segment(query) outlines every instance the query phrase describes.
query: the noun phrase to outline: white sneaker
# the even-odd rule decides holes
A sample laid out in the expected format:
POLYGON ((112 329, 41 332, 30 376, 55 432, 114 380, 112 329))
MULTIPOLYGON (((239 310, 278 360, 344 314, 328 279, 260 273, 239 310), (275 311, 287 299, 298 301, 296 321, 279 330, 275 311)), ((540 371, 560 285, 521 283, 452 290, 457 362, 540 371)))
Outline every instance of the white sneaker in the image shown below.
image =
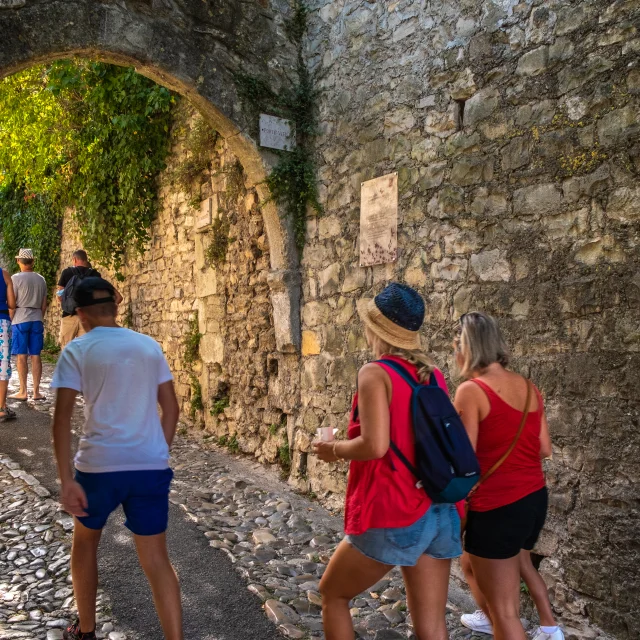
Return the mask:
POLYGON ((487 615, 482 610, 478 610, 471 614, 465 614, 461 616, 461 623, 466 627, 474 631, 490 635, 493 635, 493 630, 491 622, 487 615))
POLYGON ((532 640, 565 640, 564 632, 558 627, 556 631, 551 634, 544 632, 539 626, 536 631, 532 637, 532 640))

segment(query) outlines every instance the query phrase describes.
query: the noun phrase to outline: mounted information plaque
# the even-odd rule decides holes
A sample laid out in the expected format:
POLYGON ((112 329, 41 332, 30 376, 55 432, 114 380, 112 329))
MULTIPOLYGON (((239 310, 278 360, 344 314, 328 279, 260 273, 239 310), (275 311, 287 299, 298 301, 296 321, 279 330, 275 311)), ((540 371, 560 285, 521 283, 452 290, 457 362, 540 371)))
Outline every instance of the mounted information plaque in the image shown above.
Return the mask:
POLYGON ((262 114, 260 116, 260 145, 264 147, 288 151, 292 150, 296 144, 296 139, 294 127, 291 121, 273 116, 262 114))
POLYGON ((363 267, 394 262, 397 258, 398 191, 398 174, 394 173, 361 183, 360 251, 360 266, 363 267))
POLYGON ((213 203, 213 197, 209 197, 201 202, 201 208, 198 216, 196 219, 196 230, 202 230, 209 227, 212 223, 213 203))

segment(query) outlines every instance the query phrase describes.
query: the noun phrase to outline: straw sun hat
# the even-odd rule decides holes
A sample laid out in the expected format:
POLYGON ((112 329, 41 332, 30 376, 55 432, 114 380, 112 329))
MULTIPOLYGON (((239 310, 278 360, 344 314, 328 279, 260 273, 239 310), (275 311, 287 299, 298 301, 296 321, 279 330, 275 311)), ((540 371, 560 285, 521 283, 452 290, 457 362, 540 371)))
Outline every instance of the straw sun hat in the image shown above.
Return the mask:
POLYGON ((398 348, 412 350, 421 348, 419 330, 424 320, 425 310, 424 302, 418 292, 406 285, 395 283, 391 283, 378 295, 373 299, 361 299, 357 304, 357 309, 361 319, 368 328, 380 338, 387 343, 398 348))

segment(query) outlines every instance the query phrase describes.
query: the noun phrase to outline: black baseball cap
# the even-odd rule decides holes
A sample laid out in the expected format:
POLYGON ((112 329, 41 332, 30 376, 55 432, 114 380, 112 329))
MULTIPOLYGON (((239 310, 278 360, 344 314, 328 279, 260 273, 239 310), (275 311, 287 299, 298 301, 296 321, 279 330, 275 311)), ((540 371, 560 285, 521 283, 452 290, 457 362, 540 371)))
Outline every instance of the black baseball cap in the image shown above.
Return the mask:
POLYGON ((109 302, 115 302, 115 289, 108 281, 100 277, 85 277, 78 285, 75 289, 73 294, 73 298, 78 308, 86 307, 109 302), (109 296, 101 296, 95 299, 94 291, 107 292, 109 296))

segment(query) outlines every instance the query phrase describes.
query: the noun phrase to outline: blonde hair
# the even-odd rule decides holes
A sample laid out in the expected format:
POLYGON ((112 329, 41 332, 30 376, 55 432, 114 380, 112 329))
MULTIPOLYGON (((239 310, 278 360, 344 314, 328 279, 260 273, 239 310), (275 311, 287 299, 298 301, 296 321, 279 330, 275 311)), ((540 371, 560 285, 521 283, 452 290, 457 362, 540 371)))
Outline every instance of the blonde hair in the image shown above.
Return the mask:
POLYGON ((468 379, 474 371, 481 371, 496 362, 505 367, 509 364, 509 351, 496 320, 492 317, 482 312, 469 312, 460 318, 459 348, 462 355, 463 363, 460 369, 461 376, 468 379))
POLYGON ((403 359, 416 367, 419 381, 423 383, 428 381, 435 368, 435 364, 431 358, 423 351, 419 349, 412 350, 400 348, 389 344, 372 331, 367 328, 370 338, 372 348, 379 353, 383 354, 392 355, 403 359))

